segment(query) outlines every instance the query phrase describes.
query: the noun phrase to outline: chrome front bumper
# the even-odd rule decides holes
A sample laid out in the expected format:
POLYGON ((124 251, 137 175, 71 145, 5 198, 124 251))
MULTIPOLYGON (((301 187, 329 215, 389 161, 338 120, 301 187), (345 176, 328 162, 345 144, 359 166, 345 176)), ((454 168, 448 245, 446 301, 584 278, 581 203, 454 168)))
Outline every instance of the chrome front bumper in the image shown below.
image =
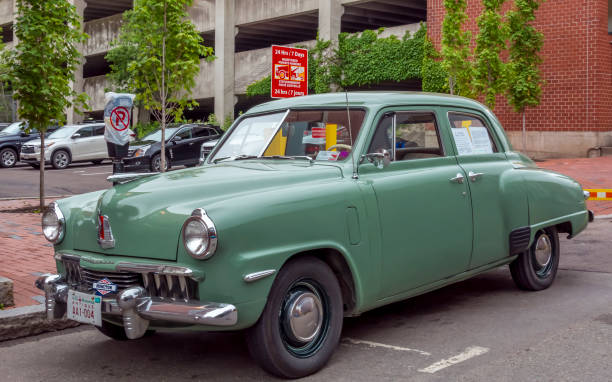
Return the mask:
MULTIPOLYGON (((234 326, 237 322, 237 308, 232 304, 217 303, 187 302, 147 296, 147 291, 141 287, 130 287, 119 292, 115 298, 103 298, 102 305, 102 315, 122 316, 125 331, 128 338, 135 339, 143 336, 149 325, 149 321, 161 321, 185 324, 192 324, 216 326, 234 326)), ((45 292, 45 302, 46 312, 48 320, 63 318, 66 314, 68 291, 69 287, 60 275, 45 275, 38 278, 35 283, 36 287, 45 292)))

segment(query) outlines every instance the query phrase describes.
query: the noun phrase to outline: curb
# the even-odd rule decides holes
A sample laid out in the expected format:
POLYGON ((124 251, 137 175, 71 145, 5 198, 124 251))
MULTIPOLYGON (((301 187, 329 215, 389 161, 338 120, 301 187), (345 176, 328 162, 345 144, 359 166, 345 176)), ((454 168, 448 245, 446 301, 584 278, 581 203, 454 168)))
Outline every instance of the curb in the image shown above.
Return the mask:
POLYGON ((0 342, 39 334, 49 332, 56 331, 78 326, 81 324, 72 320, 62 319, 49 321, 46 317, 45 304, 41 304, 0 311, 0 342))
MULTIPOLYGON (((21 200, 28 200, 39 199, 38 195, 33 197, 10 197, 0 198, 0 201, 21 200)), ((56 199, 69 197, 75 195, 63 195, 59 196, 45 196, 45 199, 56 199)))
POLYGON ((595 219, 612 219, 612 214, 607 214, 609 215, 595 215, 595 219))

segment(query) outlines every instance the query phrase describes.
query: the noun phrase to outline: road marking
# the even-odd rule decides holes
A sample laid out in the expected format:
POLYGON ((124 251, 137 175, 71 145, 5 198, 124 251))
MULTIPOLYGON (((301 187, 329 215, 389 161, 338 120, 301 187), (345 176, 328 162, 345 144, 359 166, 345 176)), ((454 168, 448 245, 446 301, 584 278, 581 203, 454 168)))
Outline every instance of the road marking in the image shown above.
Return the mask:
POLYGON ((73 173, 83 173, 86 171, 84 170, 76 170, 78 171, 73 171, 73 173))
POLYGON ((108 174, 112 174, 112 172, 98 172, 100 173, 96 173, 80 174, 80 175, 84 176, 101 175, 108 174))
POLYGON ((385 344, 374 342, 363 340, 359 340, 346 337, 342 341, 358 345, 362 344, 367 345, 371 347, 379 347, 398 351, 402 351, 415 352, 422 355, 426 356, 430 356, 432 354, 427 352, 417 349, 408 348, 385 344))
POLYGON ((428 373, 432 374, 438 371, 453 365, 467 360, 480 355, 487 353, 490 349, 488 348, 477 346, 473 346, 467 348, 461 353, 450 358, 441 360, 435 363, 434 363, 423 369, 419 369, 418 372, 428 373))

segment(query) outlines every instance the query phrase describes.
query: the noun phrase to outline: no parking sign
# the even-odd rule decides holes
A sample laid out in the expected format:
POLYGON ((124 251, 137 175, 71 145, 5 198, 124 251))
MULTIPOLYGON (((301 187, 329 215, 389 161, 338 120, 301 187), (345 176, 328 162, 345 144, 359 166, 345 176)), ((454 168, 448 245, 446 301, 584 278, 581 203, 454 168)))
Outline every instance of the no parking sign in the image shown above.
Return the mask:
POLYGON ((105 98, 106 104, 104 112, 105 130, 105 139, 107 142, 122 146, 129 142, 129 128, 131 121, 131 112, 135 96, 134 94, 109 92, 105 94, 105 98))

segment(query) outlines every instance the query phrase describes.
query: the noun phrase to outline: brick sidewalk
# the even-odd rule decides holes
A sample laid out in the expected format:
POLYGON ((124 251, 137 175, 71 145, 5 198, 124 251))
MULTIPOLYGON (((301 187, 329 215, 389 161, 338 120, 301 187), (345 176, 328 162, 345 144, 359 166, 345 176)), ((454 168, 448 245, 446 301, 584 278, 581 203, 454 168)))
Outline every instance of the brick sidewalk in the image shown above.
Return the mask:
MULTIPOLYGON (((52 246, 42 235, 40 223, 40 214, 28 213, 0 213, 0 276, 6 277, 14 281, 14 297, 15 307, 34 305, 44 300, 37 301, 32 298, 36 296, 42 296, 42 292, 33 286, 38 273, 56 272, 52 246)), ((0 210, 15 209, 27 206, 37 206, 39 200, 0 201, 0 210)))
MULTIPOLYGON (((26 213, 0 213, 0 276, 6 277, 14 281, 14 287, 15 307, 33 305, 39 303, 33 297, 42 296, 42 292, 35 288, 33 284, 38 274, 56 271, 53 256, 52 245, 45 240, 40 227, 40 214, 26 213)), ((540 167, 553 170, 570 176, 579 181, 584 188, 612 188, 612 157, 595 158, 559 159, 537 162, 540 167)), ((594 211, 596 215, 612 214, 612 201, 587 201, 588 207, 594 211)), ((37 206, 38 200, 20 200, 18 201, 0 201, 0 210, 14 209, 26 206, 37 206)))
MULTIPOLYGON (((570 176, 580 182, 583 188, 588 189, 612 189, 612 156, 595 158, 583 158, 561 159, 548 160, 536 163, 541 167, 548 169, 570 176)), ((596 216, 607 215, 612 215, 612 201, 587 201, 587 205, 589 209, 593 210, 596 216)))

